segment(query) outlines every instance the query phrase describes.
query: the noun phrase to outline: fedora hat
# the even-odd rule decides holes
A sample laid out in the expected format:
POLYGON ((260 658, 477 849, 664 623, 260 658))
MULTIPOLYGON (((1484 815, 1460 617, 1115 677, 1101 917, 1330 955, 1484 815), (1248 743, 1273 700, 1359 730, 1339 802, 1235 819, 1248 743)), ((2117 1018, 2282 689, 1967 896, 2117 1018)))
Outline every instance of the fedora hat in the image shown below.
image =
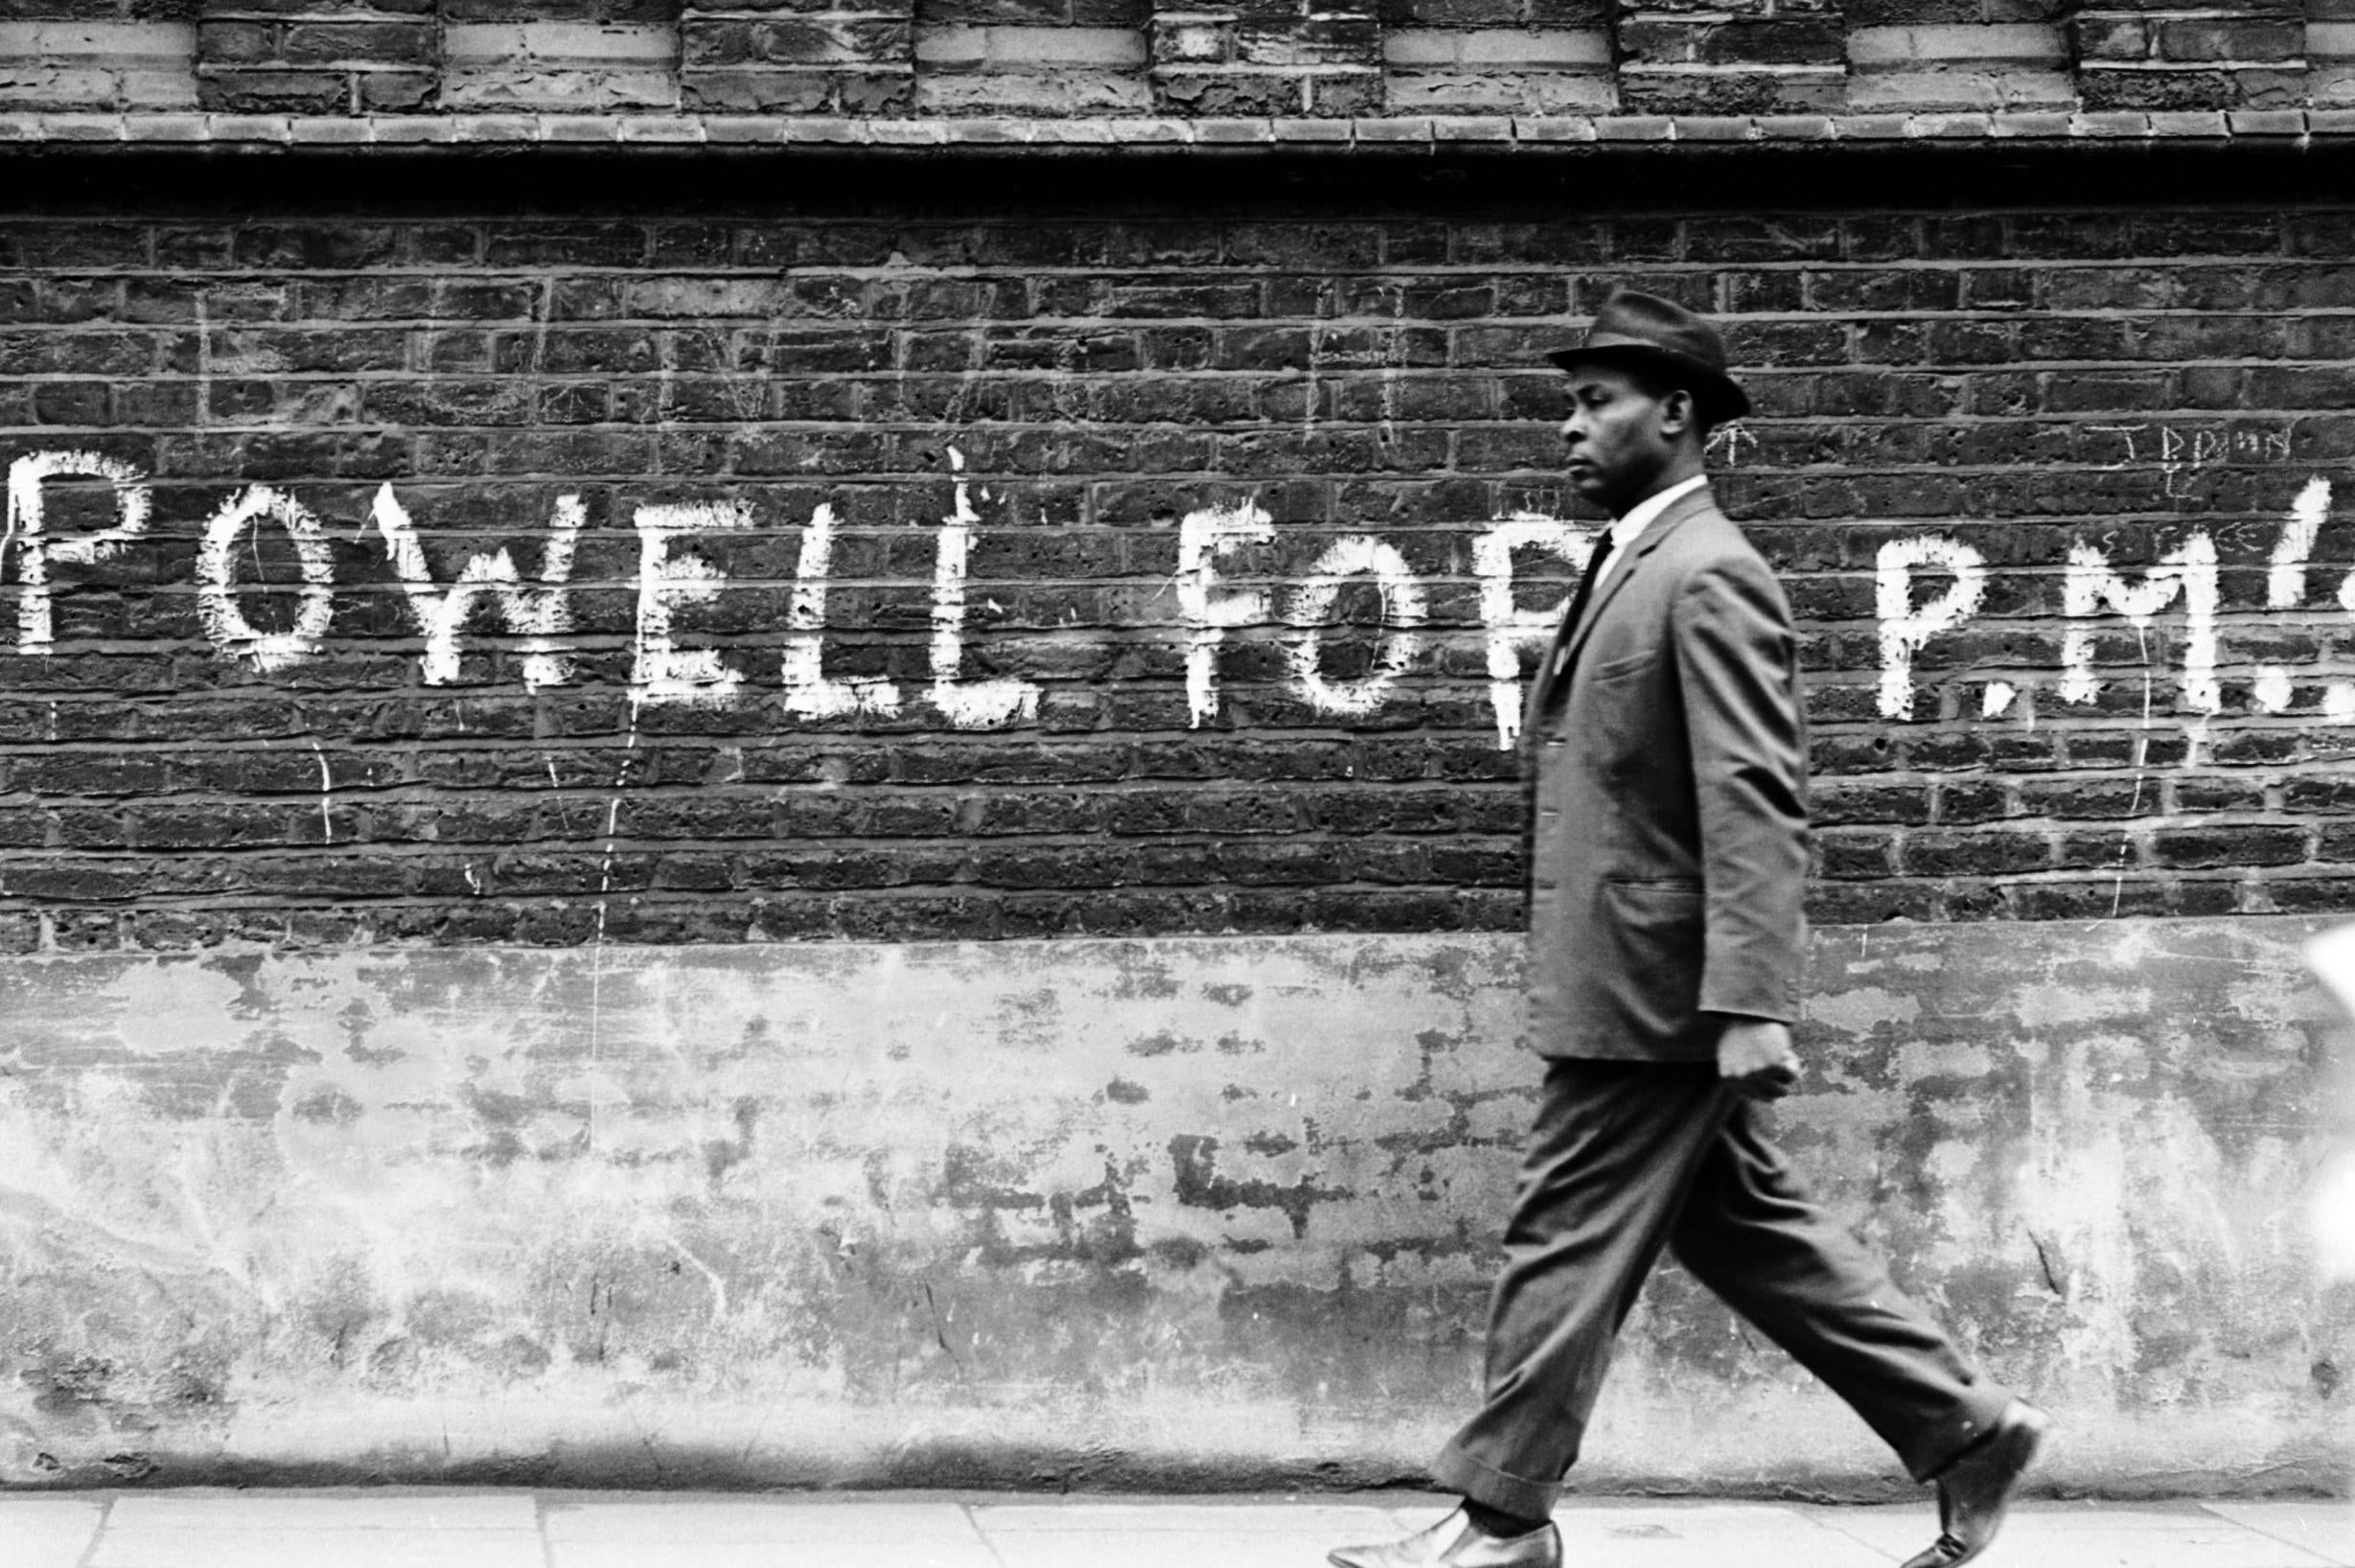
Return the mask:
POLYGON ((1672 301, 1624 288, 1615 291, 1602 304, 1580 345, 1547 354, 1546 358, 1565 371, 1587 361, 1643 366, 1691 392, 1704 424, 1715 426, 1749 413, 1749 398, 1727 373, 1723 340, 1715 327, 1700 315, 1672 301))

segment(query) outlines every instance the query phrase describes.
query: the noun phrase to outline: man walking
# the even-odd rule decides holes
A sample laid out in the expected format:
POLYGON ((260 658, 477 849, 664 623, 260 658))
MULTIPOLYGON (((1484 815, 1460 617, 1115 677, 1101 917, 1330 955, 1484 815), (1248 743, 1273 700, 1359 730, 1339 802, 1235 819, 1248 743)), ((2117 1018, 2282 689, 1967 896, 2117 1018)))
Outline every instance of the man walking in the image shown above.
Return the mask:
POLYGON ((1781 1097, 1799 1077, 1789 1031, 1800 1000, 1806 842, 1804 729, 1789 611, 1769 567, 1712 500, 1702 460, 1707 429, 1748 411, 1713 326, 1675 303, 1624 289, 1605 302, 1580 346, 1549 357, 1568 374, 1567 473, 1574 487, 1613 515, 1536 675, 1522 737, 1533 816, 1530 896, 1531 1036, 1549 1067, 1505 1239, 1507 1262, 1490 1305, 1485 1402, 1438 1457, 1433 1475, 1466 1501, 1436 1527, 1401 1541, 1331 1553, 1339 1568, 1557 1568, 1561 1544, 1550 1517, 1599 1393, 1615 1335, 1662 1248, 1845 1398, 1939 1496, 1941 1534, 1905 1568, 1954 1568, 1984 1551, 2041 1441, 2046 1418, 1974 1372, 1943 1331, 1895 1291, 1882 1268, 1812 1205, 1761 1128, 1754 1102, 1781 1097))

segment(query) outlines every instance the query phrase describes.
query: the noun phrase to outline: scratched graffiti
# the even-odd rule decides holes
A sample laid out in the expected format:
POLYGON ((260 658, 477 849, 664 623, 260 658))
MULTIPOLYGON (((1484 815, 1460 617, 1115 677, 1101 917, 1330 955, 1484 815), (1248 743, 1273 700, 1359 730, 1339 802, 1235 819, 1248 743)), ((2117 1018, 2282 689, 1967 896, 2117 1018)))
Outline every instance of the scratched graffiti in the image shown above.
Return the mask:
POLYGON ((2191 496, 2190 483, 2200 473, 2226 463, 2287 461, 2292 451, 2287 431, 2256 429, 2225 430, 2207 427, 2185 428, 2167 424, 2136 423, 2088 426, 2089 434, 2114 442, 2116 450, 2096 465, 2105 472, 2121 472, 2145 463, 2154 466, 2161 475, 2164 492, 2171 498, 2183 499, 2191 496))
MULTIPOLYGON (((1250 499, 1189 512, 1179 524, 1174 587, 1190 724, 1218 718, 1229 645, 1249 629, 1274 629, 1286 637, 1286 687, 1309 711, 1340 720, 1369 718, 1398 698, 1405 679, 1432 657, 1432 585, 1395 544, 1368 532, 1338 537, 1289 584, 1233 572, 1237 555, 1277 541, 1277 519, 1250 499), (1371 588, 1374 607, 1365 668, 1345 678, 1328 668, 1328 635, 1350 588, 1371 588)), ((2043 680, 2013 674, 1984 681, 1979 716, 2034 722, 2038 711, 2095 704, 2104 694, 2100 639, 2121 625, 2138 638, 2147 721, 2154 673, 2171 667, 2171 706, 2197 724, 2224 710, 2222 572, 2214 538, 2196 528, 2144 565, 2120 561, 2096 539, 2077 539, 2061 569, 2059 666, 2043 680)), ((832 505, 819 502, 803 519, 774 680, 788 712, 808 720, 888 718, 921 700, 956 729, 985 729, 1036 721, 1041 688, 1027 680, 966 675, 969 564, 990 496, 950 449, 954 502, 935 530, 928 684, 912 693, 886 678, 827 671, 828 609, 839 526, 832 505)), ((579 496, 559 496, 529 580, 507 548, 471 556, 446 584, 436 583, 409 513, 389 482, 375 495, 371 519, 419 639, 418 678, 429 687, 457 680, 464 636, 486 617, 519 641, 521 682, 534 691, 577 679, 570 594, 585 510, 579 496)), ((334 612, 334 565, 322 519, 293 496, 256 483, 224 499, 204 526, 195 565, 200 625, 217 653, 265 673, 287 673, 323 652, 334 612), (242 609, 239 551, 266 528, 283 532, 301 572, 291 625, 265 631, 242 609)), ((729 704, 761 682, 713 647, 695 645, 675 613, 723 593, 727 573, 694 551, 697 540, 754 526, 752 504, 740 498, 638 505, 630 519, 638 542, 629 688, 634 706, 729 704)), ((153 509, 146 476, 134 466, 95 451, 53 450, 19 456, 8 471, 6 548, 12 548, 18 589, 17 652, 53 654, 52 564, 107 561, 145 537, 153 509), (112 509, 104 527, 65 537, 50 525, 47 487, 59 480, 104 481, 112 509)), ((1981 551, 1958 536, 1926 533, 1888 540, 1873 564, 1879 651, 1876 710, 1891 722, 1915 718, 1923 652, 1986 615, 1992 571, 1981 551)), ((1469 551, 1497 746, 1515 744, 1526 664, 1550 634, 1560 603, 1524 603, 1515 559, 1540 558, 1558 582, 1583 567, 1594 530, 1554 516, 1516 510, 1475 532, 1469 551)), ((2312 553, 2334 498, 2329 480, 2311 478, 2282 519, 2265 568, 2265 612, 2277 617, 2355 616, 2355 571, 2331 588, 2329 609, 2310 608, 2312 553)), ((2132 462, 2155 463, 2167 479, 2227 461, 2283 458, 2276 438, 2150 426, 2089 427, 2132 462)), ((2240 676, 2254 712, 2283 713, 2294 703, 2291 671, 2270 662, 2240 676)), ((2325 716, 2355 719, 2355 678, 2321 684, 2325 716)), ((1720 460, 1735 464, 1746 449, 1725 434, 1720 460)))

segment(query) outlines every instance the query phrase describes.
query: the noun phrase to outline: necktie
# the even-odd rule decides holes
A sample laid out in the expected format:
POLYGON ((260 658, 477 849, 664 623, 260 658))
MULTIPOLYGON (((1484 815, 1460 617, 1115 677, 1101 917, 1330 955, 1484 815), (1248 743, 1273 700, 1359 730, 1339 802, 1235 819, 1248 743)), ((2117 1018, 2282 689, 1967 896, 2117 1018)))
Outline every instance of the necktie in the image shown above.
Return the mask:
POLYGON ((1611 532, 1606 528, 1591 553, 1564 617, 1561 634, 1556 645, 1554 677, 1558 680, 1568 666, 1571 646, 1615 541, 1611 532))

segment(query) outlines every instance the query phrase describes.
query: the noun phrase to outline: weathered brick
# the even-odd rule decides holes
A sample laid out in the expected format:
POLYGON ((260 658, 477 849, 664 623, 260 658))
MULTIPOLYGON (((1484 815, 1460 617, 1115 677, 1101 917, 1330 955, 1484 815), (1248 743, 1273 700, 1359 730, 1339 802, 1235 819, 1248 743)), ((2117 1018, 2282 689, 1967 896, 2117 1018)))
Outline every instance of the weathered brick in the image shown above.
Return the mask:
POLYGON ((2293 18, 2205 18, 2163 20, 2157 29, 2156 55, 2170 61, 2286 61, 2299 59, 2304 52, 2304 25, 2293 18))
POLYGON ((439 35, 436 27, 417 22, 364 21, 357 22, 300 21, 288 24, 278 35, 278 49, 273 58, 291 65, 312 65, 354 60, 391 63, 429 63, 439 60, 439 35))
MULTIPOLYGON (((1214 199, 1176 220, 945 219, 872 205, 856 219, 613 213, 608 220, 373 219, 15 224, 0 291, 15 455, 46 444, 35 421, 156 473, 153 540, 116 559, 54 565, 56 654, 0 664, 15 704, 0 721, 0 883, 59 943, 589 940, 602 891, 608 940, 1345 928, 1502 929, 1517 919, 1519 795, 1493 733, 1473 538, 1515 509, 1562 515, 1555 389, 1532 349, 1628 277, 1721 311, 1763 414, 1721 445, 1722 495, 1786 572, 1811 674, 1824 918, 2025 918, 2234 911, 2276 881, 2304 908, 2349 865, 2330 634, 2267 620, 2269 552, 2303 480, 2355 451, 2335 317, 2352 226, 2325 209, 1992 208, 1963 217, 1589 211, 1552 220, 1476 196, 1446 206, 1214 199), (439 585, 470 556, 505 547, 528 580, 559 495, 584 496, 572 685, 525 694, 516 638, 479 603, 463 634, 462 685, 421 685, 416 631, 369 520, 382 480, 413 513, 439 585), (239 484, 276 482, 322 517, 337 588, 324 647, 283 675, 211 649, 194 605, 196 534, 239 484), (1374 534, 1418 576, 1427 639, 1388 703, 1344 721, 1304 703, 1282 606, 1315 555, 1347 533, 1374 534), (753 528, 678 546, 730 574, 718 601, 678 608, 680 645, 713 649, 747 686, 733 706, 644 706, 628 746, 639 504, 724 496, 752 507, 753 528), (2134 583, 2196 526, 2223 554, 2222 706, 2190 749, 2181 600, 2141 632, 2105 613, 2089 644, 2098 691, 2061 699, 2062 570, 2086 540, 2134 583), (1227 635, 1219 712, 1191 728, 1170 582, 1181 518, 1248 498, 1277 519, 1279 542, 1224 560, 1233 586, 1272 589, 1271 617, 1227 635), (1977 618, 1917 651, 1913 719, 1882 720, 1876 552, 1919 531, 1968 539, 1992 567, 1977 618), (1035 680, 1039 715, 994 733, 954 733, 930 701, 931 579, 953 445, 975 476, 963 673, 1035 680), (821 501, 838 517, 824 669, 896 682, 897 713, 809 721, 779 705, 780 639, 806 522, 821 501), (2257 663, 2292 669, 2286 712, 2261 711, 2251 693, 2257 663), (157 900, 273 900, 271 915, 158 909, 157 900)), ((260 625, 290 625, 296 558, 274 524, 238 551, 239 606, 260 625)), ((1363 584, 1343 588, 1316 664, 1329 681, 1373 669, 1378 600, 1363 584)), ((52 529, 99 526, 104 498, 55 483, 52 529)), ((1522 552, 1520 604, 1558 602, 1568 572, 1522 552)), ((2326 532, 2305 603, 2326 609, 2344 546, 2326 532)))
POLYGON ((442 60, 442 28, 429 4, 409 0, 358 6, 201 0, 196 37, 195 70, 198 106, 234 112, 323 115, 416 112, 436 106, 442 60))

